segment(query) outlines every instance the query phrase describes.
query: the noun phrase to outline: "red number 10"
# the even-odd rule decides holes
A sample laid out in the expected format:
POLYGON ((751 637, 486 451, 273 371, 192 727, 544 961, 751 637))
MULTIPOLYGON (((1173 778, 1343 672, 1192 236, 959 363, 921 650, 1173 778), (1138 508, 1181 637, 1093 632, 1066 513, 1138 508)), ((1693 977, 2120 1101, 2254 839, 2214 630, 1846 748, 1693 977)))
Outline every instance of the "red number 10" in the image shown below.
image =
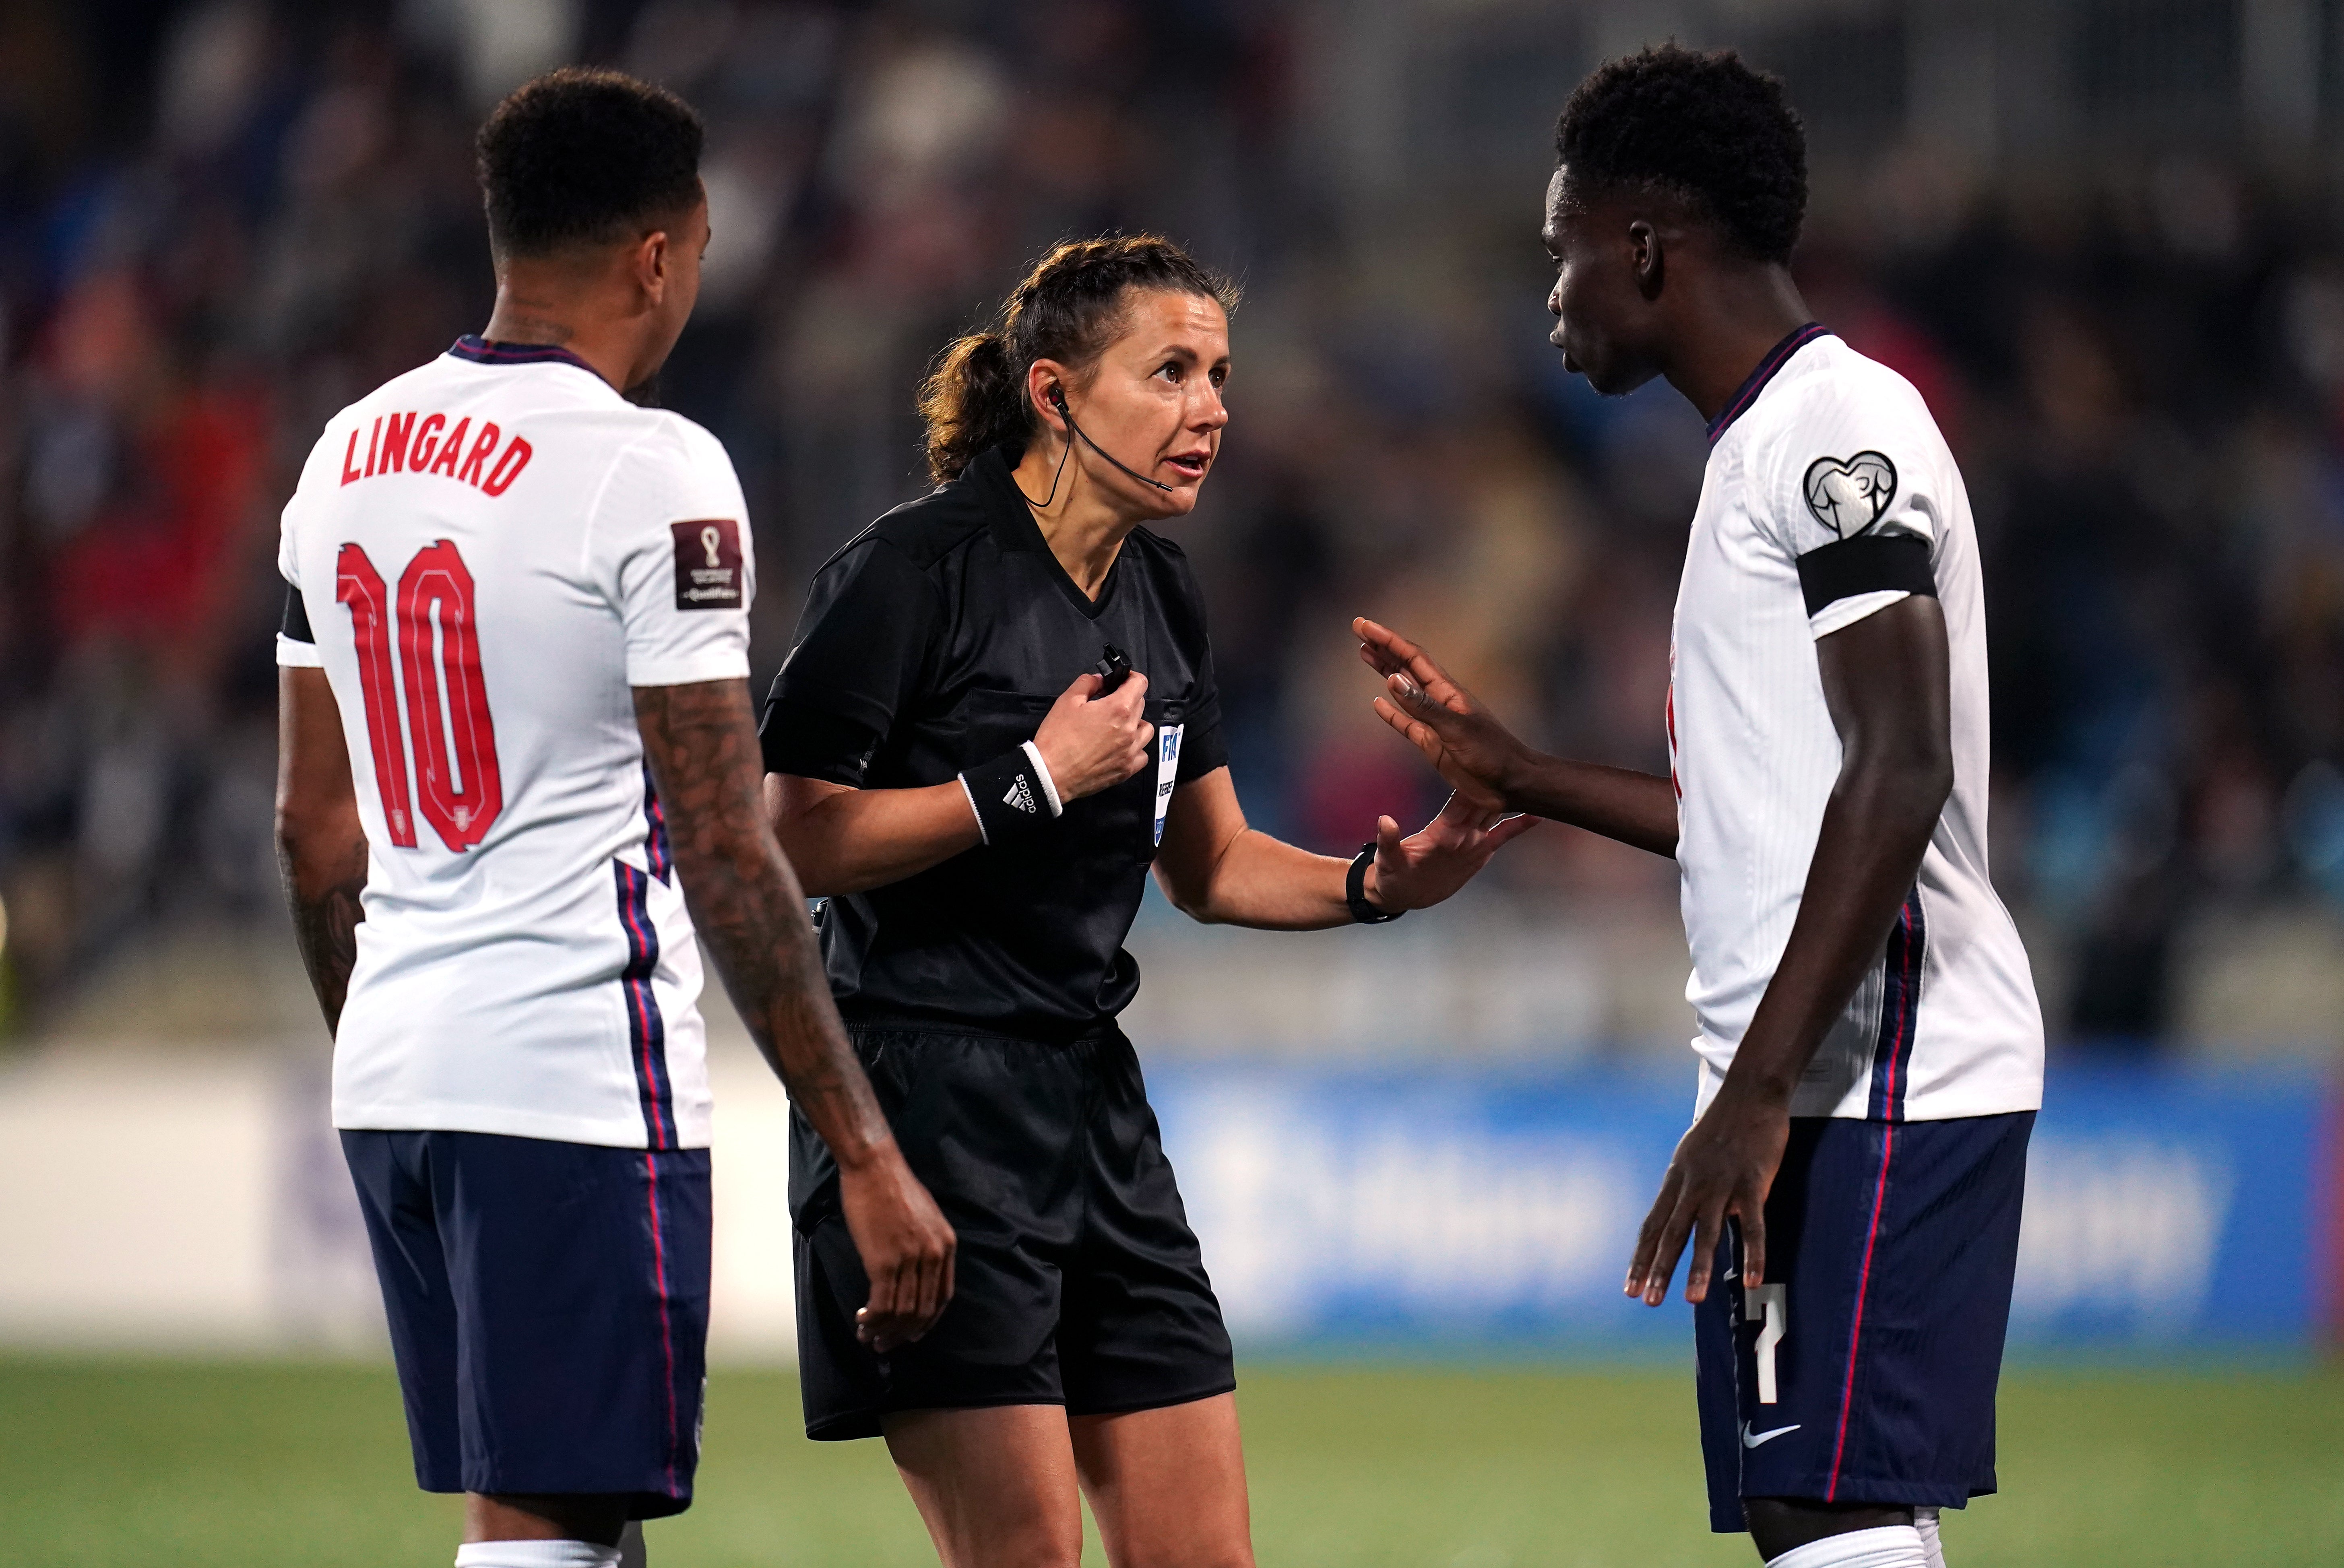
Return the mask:
POLYGON ((474 583, 453 541, 442 539, 418 552, 400 576, 395 604, 380 575, 358 543, 344 543, 338 560, 338 599, 349 608, 358 658, 359 683, 379 791, 394 845, 411 848, 418 844, 407 775, 411 744, 421 814, 451 852, 478 846, 502 809, 501 782, 474 623, 474 583), (408 734, 400 736, 395 681, 403 673, 408 734), (395 666, 392 645, 395 620, 399 657, 395 666))

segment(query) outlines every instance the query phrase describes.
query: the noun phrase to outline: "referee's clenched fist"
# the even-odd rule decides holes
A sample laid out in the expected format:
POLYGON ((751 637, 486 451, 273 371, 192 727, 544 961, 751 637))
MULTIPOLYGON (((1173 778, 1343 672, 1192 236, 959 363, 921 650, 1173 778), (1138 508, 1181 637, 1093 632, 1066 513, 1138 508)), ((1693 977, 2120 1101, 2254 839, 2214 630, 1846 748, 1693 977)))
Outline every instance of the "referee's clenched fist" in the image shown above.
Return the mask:
POLYGON ((1136 672, 1126 678, 1114 691, 1099 696, 1105 679, 1096 673, 1086 672, 1062 693, 1046 716, 1034 739, 1062 801, 1087 797, 1133 777, 1147 765, 1156 728, 1142 717, 1147 685, 1147 677, 1136 672))

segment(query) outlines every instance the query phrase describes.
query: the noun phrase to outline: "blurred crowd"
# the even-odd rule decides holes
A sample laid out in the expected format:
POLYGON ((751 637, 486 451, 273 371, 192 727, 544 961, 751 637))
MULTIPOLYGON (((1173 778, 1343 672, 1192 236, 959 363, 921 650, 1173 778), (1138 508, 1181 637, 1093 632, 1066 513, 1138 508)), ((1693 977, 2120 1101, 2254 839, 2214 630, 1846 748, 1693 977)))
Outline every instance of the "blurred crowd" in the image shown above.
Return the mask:
MULTIPOLYGON (((1224 461, 1182 533, 1205 578, 1240 792, 1259 824, 1329 849, 1356 846, 1377 813, 1428 810, 1431 780, 1371 717, 1345 625, 1363 611, 1403 627, 1548 745, 1659 769, 1671 602, 1704 451, 1700 420, 1664 386, 1607 401, 1565 376, 1543 341, 1542 125, 1505 121, 1494 179, 1424 182, 1346 150, 1369 90, 1331 6, 1296 0, 1047 0, 1030 5, 587 0, 412 0, 397 6, 231 0, 16 0, 0 10, 0 888, 21 1017, 101 970, 112 950, 177 924, 265 920, 278 898, 270 842, 276 512, 327 416, 485 322, 491 289, 469 139, 486 106, 529 71, 571 57, 611 62, 678 89, 707 116, 713 238, 702 307, 656 394, 723 438, 747 486, 762 565, 756 658, 763 673, 785 654, 804 580, 831 548, 883 509, 923 489, 910 392, 930 355, 986 309, 1051 239, 1116 227, 1167 232, 1244 282, 1224 461)), ((2139 158, 2096 175, 2017 178, 1895 140, 1857 156, 1823 157, 1801 277, 1821 320, 1918 385, 1962 458, 1983 534, 1995 662, 1997 879, 2070 975, 2056 1032, 2154 1040, 2168 1024, 2175 942, 2223 910, 2344 900, 2344 246, 2333 196, 2301 177, 2208 155, 2139 158)), ((1556 830, 1510 850, 1502 874, 1522 899, 1597 918, 1674 899, 1668 866, 1556 830)), ((1558 56, 1537 75, 1548 121, 1591 56, 1558 56)))

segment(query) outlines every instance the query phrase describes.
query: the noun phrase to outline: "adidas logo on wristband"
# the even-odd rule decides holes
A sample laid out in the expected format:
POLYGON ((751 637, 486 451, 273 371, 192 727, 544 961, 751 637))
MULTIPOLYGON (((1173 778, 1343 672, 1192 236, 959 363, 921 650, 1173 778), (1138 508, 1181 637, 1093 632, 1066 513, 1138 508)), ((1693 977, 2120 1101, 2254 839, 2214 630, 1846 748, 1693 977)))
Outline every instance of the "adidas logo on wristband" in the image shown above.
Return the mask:
POLYGON ((1044 767, 1030 742, 990 762, 961 773, 960 782, 977 820, 981 840, 989 847, 1021 840, 1045 831, 1059 811, 1044 767))

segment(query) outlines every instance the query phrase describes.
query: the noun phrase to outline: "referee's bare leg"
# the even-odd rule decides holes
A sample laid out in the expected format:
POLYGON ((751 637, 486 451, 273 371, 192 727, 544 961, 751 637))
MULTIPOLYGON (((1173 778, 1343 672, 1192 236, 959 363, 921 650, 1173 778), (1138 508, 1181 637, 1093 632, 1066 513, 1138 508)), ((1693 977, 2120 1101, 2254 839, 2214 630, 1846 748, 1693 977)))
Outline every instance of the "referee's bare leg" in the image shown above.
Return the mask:
POLYGON ((620 1542, 621 1551, 619 1568, 646 1568, 647 1560, 642 1522, 631 1520, 626 1526, 620 1542))
POLYGON ((1179 1405, 1116 1415, 1068 1416, 1059 1405, 1030 1405, 904 1412, 887 1417, 884 1427, 892 1455, 927 1525, 944 1568, 1078 1568, 1082 1545, 1081 1499, 1087 1495, 1112 1568, 1253 1568, 1248 1502, 1234 1395, 1224 1394, 1179 1405))

